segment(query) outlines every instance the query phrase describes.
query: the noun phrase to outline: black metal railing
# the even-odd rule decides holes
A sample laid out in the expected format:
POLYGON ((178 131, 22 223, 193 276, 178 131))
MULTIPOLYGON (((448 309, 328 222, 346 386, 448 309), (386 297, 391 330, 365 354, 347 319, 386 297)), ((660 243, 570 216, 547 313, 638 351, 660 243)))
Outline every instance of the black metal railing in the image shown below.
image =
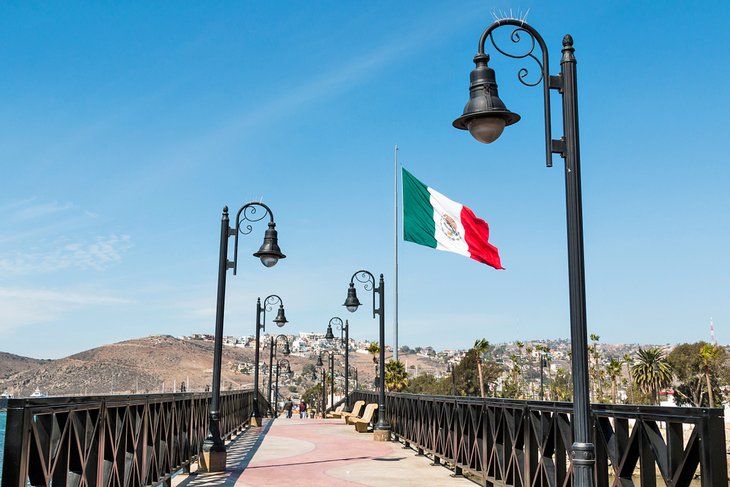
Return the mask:
MULTIPOLYGON (((188 467, 198 456, 207 433, 211 393, 176 393, 172 394, 126 395, 9 399, 8 404, 2 482, 3 487, 67 485, 76 486, 140 486, 168 484, 173 474, 188 467)), ((252 414, 253 390, 221 392, 220 429, 223 437, 228 438, 244 428, 252 414)), ((263 395, 259 394, 259 403, 269 406, 263 395)))
MULTIPOLYGON (((458 475, 466 471, 486 486, 572 486, 572 469, 569 451, 572 441, 572 403, 390 393, 386 397, 386 414, 395 436, 420 452, 430 454, 436 463, 446 462, 458 475)), ((600 487, 638 485, 652 487, 663 481, 666 486, 687 487, 698 474, 702 487, 728 487, 723 409, 593 404, 592 408, 593 440, 596 446, 595 486, 600 487)), ((374 392, 356 391, 351 399, 377 403, 377 396, 374 392)))

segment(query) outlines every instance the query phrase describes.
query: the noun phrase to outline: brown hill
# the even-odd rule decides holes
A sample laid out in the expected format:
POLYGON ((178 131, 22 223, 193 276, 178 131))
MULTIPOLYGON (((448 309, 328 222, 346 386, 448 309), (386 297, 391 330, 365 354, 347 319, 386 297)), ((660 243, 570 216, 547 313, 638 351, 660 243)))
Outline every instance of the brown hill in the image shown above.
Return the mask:
MULTIPOLYGON (((212 370, 213 342, 206 340, 180 339, 170 336, 151 336, 102 346, 57 360, 37 360, 0 353, 0 392, 7 391, 17 397, 31 395, 36 389, 50 396, 122 393, 149 393, 179 391, 182 383, 186 383, 188 391, 202 391, 211 384, 212 370)), ((247 387, 253 383, 254 348, 224 346, 223 353, 221 388, 225 390, 247 387)), ((301 392, 315 384, 310 375, 317 356, 310 357, 288 356, 294 375, 292 379, 280 377, 281 394, 301 392)), ((372 385, 375 373, 371 355, 350 351, 350 366, 358 368, 360 385, 366 387, 372 385)), ((400 359, 409 364, 409 374, 439 371, 439 365, 424 357, 402 354, 400 359)), ((268 344, 261 351, 261 363, 268 363, 268 344)), ((268 386, 268 373, 260 373, 261 387, 268 386)), ((338 357, 335 368, 338 375, 342 373, 342 358, 338 357)))
MULTIPOLYGON (((211 382, 213 347, 212 342, 191 340, 183 340, 168 336, 152 336, 103 346, 61 359, 48 361, 11 374, 4 378, 0 378, 0 390, 7 390, 15 396, 29 395, 37 388, 43 393, 54 396, 61 395, 72 395, 171 391, 174 386, 178 391, 183 382, 189 383, 189 390, 203 390, 211 382)), ((252 383, 252 376, 238 372, 240 363, 253 362, 253 350, 228 347, 224 347, 221 384, 223 389, 237 389, 252 383)))
POLYGON ((48 360, 43 360, 20 356, 4 352, 0 352, 0 381, 6 379, 12 375, 21 371, 28 371, 40 366, 43 364, 48 362, 48 360))

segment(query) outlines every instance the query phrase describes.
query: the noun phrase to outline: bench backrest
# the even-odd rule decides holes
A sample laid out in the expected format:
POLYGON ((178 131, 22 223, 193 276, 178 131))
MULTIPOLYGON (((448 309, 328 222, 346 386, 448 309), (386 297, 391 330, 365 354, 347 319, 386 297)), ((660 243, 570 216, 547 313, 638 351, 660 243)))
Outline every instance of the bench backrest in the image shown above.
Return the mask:
POLYGON ((372 421, 374 412, 378 408, 378 404, 376 403, 371 403, 366 406, 364 413, 359 421, 363 422, 367 422, 369 423, 372 421))
POLYGON ((365 406, 365 402, 366 401, 360 400, 356 402, 355 403, 351 414, 358 417, 361 415, 363 408, 365 406))
POLYGON ((343 404, 345 403, 341 404, 334 410, 337 412, 342 412, 344 410, 345 404, 343 404))

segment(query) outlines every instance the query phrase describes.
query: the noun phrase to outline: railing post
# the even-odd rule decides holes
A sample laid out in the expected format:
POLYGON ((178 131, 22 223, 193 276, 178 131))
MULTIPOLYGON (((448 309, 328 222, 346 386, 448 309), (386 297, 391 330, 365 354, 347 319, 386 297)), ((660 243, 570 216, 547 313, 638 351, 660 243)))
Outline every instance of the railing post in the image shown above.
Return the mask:
POLYGON ((591 420, 593 426, 592 431, 592 441, 595 447, 596 456, 594 476, 595 487, 609 487, 608 464, 608 454, 603 442, 599 437, 600 435, 601 424, 594 412, 591 420))
POLYGON ((482 485, 487 485, 488 469, 489 458, 492 446, 490 426, 489 406, 487 404, 485 400, 482 401, 481 416, 482 433, 481 442, 480 457, 482 469, 481 472, 481 477, 482 485))
POLYGON ((104 472, 105 450, 106 427, 107 419, 107 411, 106 400, 101 400, 99 411, 98 440, 97 468, 96 485, 104 485, 104 472))
POLYGON ((196 413, 197 405, 199 401, 195 398, 191 396, 188 412, 189 416, 187 436, 188 436, 188 460, 191 464, 194 457, 198 455, 198 451, 196 450, 194 451, 195 446, 194 437, 194 427, 196 419, 196 413))
POLYGON ((464 411, 467 407, 465 405, 461 405, 454 399, 452 414, 452 449, 454 470, 453 477, 462 477, 462 470, 459 466, 459 446, 465 436, 465 428, 467 424, 464 411))
POLYGON ((149 446, 149 424, 151 417, 151 407, 149 397, 146 397, 143 405, 142 424, 142 430, 141 435, 138 441, 142 443, 142 466, 140 476, 143 482, 147 483, 150 478, 150 470, 148 450, 149 446))
MULTIPOLYGON (((639 474, 640 484, 643 487, 656 487, 656 457, 647 438, 647 434, 642 431, 639 440, 639 462, 640 470, 639 474)), ((641 421, 641 430, 645 429, 646 427, 643 421, 641 421)))
POLYGON ((3 468, 1 485, 9 487, 25 487, 28 476, 28 461, 30 433, 30 413, 26 406, 25 400, 9 399, 7 410, 3 468))
POLYGON ((701 483, 702 487, 728 486, 724 421, 723 409, 703 409, 703 417, 701 422, 700 455, 701 483))
MULTIPOLYGON (((532 432, 531 420, 533 420, 532 411, 528 402, 525 407, 523 417, 523 435, 524 461, 525 463, 524 468, 525 476, 524 481, 525 485, 531 485, 536 473, 539 464, 538 457, 538 445, 532 432)), ((535 420, 540 421, 539 415, 535 420)))

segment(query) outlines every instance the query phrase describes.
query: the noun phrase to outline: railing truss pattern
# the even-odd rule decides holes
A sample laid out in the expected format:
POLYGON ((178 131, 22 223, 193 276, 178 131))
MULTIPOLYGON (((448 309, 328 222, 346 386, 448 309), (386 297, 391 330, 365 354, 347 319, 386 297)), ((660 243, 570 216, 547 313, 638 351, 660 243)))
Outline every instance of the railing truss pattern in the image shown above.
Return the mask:
MULTIPOLYGON (((432 396, 415 394, 389 393, 386 398, 388 420, 396 437, 417 450, 432 455, 435 463, 448 462, 457 475, 466 471, 486 486, 563 487, 572 485, 570 450, 572 443, 572 404, 559 402, 525 401, 491 398, 432 396)), ((702 487, 728 487, 723 409, 594 404, 592 408, 593 420, 593 440, 596 446, 595 486, 600 487, 656 486, 687 487, 695 476, 699 473, 702 487)), ((355 391, 352 399, 378 402, 375 392, 355 391)))
MULTIPOLYGON (((2 484, 8 487, 44 486, 91 486, 130 487, 167 484, 174 473, 186 467, 197 458, 207 433, 211 393, 181 393, 177 394, 9 399, 8 404, 2 484)), ((243 429, 252 414, 253 390, 221 393, 220 429, 223 437, 227 438, 243 429)), ((260 404, 267 404, 265 398, 259 393, 260 404)))

